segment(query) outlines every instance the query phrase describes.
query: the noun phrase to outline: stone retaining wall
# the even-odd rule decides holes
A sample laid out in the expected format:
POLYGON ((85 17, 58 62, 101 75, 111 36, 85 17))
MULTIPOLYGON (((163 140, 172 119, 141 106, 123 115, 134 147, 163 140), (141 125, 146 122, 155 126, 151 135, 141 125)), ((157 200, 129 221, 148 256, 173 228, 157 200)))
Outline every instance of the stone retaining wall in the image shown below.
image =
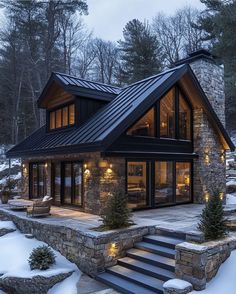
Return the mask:
POLYGON ((19 216, 11 212, 4 210, 0 210, 0 220, 12 220, 21 232, 34 235, 37 239, 45 242, 53 248, 58 251, 69 260, 74 263, 85 273, 91 276, 95 276, 99 272, 104 271, 105 268, 116 264, 117 259, 125 256, 127 250, 133 247, 135 242, 141 241, 144 235, 155 233, 155 226, 141 227, 133 226, 127 229, 101 233, 94 231, 88 232, 81 231, 77 228, 71 228, 54 223, 48 224, 39 220, 31 219, 23 216, 19 216))
POLYGON ((206 283, 210 281, 216 274, 218 270, 221 265, 230 255, 232 250, 236 249, 236 237, 228 237, 222 240, 207 242, 202 245, 185 242, 180 244, 176 246, 176 266, 175 271, 177 278, 185 280, 191 283, 195 290, 202 290, 206 288, 206 283))

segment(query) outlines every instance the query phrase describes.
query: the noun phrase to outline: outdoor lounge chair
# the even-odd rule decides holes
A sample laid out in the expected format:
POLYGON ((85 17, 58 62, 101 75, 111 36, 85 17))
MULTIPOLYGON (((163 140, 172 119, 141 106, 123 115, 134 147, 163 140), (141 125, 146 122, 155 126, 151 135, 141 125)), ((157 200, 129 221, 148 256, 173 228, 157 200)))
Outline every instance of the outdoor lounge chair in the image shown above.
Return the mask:
POLYGON ((27 208, 27 216, 33 217, 37 217, 46 216, 50 215, 50 211, 52 202, 53 199, 49 197, 46 196, 42 199, 41 199, 33 201, 33 204, 27 208))

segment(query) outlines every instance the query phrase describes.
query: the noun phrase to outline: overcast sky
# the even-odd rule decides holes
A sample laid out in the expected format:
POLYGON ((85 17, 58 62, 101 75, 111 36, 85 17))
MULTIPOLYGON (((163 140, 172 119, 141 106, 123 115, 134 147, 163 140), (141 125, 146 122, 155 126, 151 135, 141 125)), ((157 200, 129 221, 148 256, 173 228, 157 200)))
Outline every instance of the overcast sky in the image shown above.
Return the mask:
POLYGON ((189 5, 201 9, 205 6, 198 0, 87 0, 89 11, 89 15, 84 17, 83 17, 85 22, 90 30, 93 29, 94 35, 102 38, 108 40, 116 41, 122 38, 122 31, 126 23, 130 20, 137 18, 141 20, 148 19, 146 20, 151 20, 157 13, 162 12, 169 14, 173 14, 175 10, 189 5))

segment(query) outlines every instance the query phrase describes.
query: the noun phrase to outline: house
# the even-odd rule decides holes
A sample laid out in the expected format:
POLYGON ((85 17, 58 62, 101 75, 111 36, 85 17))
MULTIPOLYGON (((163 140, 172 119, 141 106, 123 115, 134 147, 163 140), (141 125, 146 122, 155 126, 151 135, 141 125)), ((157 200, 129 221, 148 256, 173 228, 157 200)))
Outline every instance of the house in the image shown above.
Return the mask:
POLYGON ((86 80, 55 72, 51 76, 38 100, 38 108, 46 110, 46 124, 6 153, 9 158, 17 157, 22 159, 23 181, 23 197, 33 199, 49 194, 53 197, 55 205, 66 205, 90 213, 98 214, 106 201, 110 190, 115 185, 123 185, 127 191, 129 207, 133 209, 143 209, 188 203, 202 203, 207 200, 213 186, 220 189, 222 199, 225 194, 225 150, 234 150, 234 146, 224 127, 225 123, 223 68, 217 65, 215 57, 205 50, 199 50, 180 61, 176 67, 123 88, 116 87, 86 80))

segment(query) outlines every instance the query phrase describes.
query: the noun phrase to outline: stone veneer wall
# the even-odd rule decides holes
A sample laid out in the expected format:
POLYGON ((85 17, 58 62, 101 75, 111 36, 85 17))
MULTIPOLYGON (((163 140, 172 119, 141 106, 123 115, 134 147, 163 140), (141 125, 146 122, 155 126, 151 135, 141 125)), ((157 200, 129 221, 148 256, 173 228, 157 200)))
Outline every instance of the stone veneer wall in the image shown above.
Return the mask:
POLYGON ((63 225, 60 221, 56 222, 47 223, 44 221, 29 218, 24 215, 18 215, 12 211, 0 208, 0 220, 9 220, 13 221, 18 229, 22 232, 32 234, 39 240, 46 242, 50 246, 59 252, 68 259, 73 262, 85 273, 94 277, 98 273, 103 271, 108 267, 115 265, 117 263, 117 259, 125 256, 127 250, 133 248, 135 242, 141 241, 144 235, 155 234, 156 230, 155 226, 145 226, 141 227, 135 226, 121 230, 107 232, 85 231, 81 231, 79 227, 75 227, 67 225, 67 222, 63 225))
POLYGON ((207 116, 202 109, 194 109, 194 151, 199 157, 194 160, 194 173, 193 177, 194 187, 194 203, 201 203, 207 200, 213 189, 217 188, 222 194, 223 199, 225 195, 226 186, 225 181, 226 174, 225 155, 223 147, 220 141, 219 136, 213 128, 211 124, 208 120, 207 116))
POLYGON ((81 161, 83 164, 83 176, 84 188, 83 192, 84 200, 84 204, 81 210, 90 213, 99 214, 108 195, 114 185, 125 185, 125 158, 102 158, 99 152, 93 153, 71 154, 62 156, 60 155, 56 156, 40 157, 30 159, 22 162, 23 173, 22 182, 22 198, 29 199, 29 162, 44 162, 46 165, 46 194, 51 196, 51 170, 52 162, 69 161, 81 161))
POLYGON ((202 290, 206 288, 206 283, 210 281, 216 274, 221 265, 230 255, 232 250, 236 248, 236 237, 227 237, 227 238, 220 240, 208 242, 200 245, 186 242, 176 245, 176 262, 175 273, 177 278, 185 280, 191 283, 195 290, 202 290))
POLYGON ((225 102, 224 81, 224 68, 216 64, 214 60, 204 59, 205 58, 200 58, 189 64, 191 67, 201 85, 213 108, 224 126, 225 126, 225 102))

